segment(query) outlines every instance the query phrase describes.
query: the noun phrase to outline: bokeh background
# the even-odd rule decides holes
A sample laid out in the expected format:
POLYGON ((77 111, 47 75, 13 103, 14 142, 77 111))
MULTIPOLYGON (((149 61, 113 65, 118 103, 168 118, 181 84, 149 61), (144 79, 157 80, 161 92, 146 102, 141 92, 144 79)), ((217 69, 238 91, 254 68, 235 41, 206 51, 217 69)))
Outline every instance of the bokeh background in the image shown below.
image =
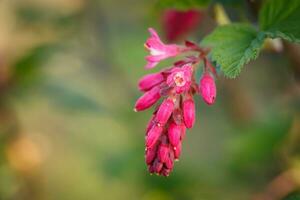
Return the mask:
MULTIPOLYGON (((83 200, 90 199, 113 200, 126 199, 135 200, 197 200, 219 200, 278 199, 285 198, 292 193, 297 195, 300 183, 300 159, 299 155, 300 131, 300 48, 296 45, 280 41, 270 41, 258 59, 245 67, 238 79, 230 80, 220 76, 217 81, 218 93, 216 104, 212 106, 205 105, 200 97, 196 97, 197 109, 197 121, 195 127, 188 131, 183 147, 181 160, 176 163, 173 173, 167 178, 148 174, 144 160, 144 132, 146 124, 151 115, 151 110, 140 113, 133 113, 134 102, 141 94, 137 89, 137 82, 140 77, 149 72, 144 70, 146 52, 142 46, 148 36, 147 27, 155 27, 163 38, 164 30, 161 21, 163 11, 154 1, 130 0, 0 0, 0 199, 7 200, 83 200)), ((245 0, 223 4, 228 16, 234 21, 248 21, 255 22, 255 11, 257 7, 245 0)), ((201 9, 201 22, 194 32, 185 37, 197 43, 219 23, 214 16, 214 8, 201 9)), ((171 62, 163 62, 160 67, 165 66, 171 62)))

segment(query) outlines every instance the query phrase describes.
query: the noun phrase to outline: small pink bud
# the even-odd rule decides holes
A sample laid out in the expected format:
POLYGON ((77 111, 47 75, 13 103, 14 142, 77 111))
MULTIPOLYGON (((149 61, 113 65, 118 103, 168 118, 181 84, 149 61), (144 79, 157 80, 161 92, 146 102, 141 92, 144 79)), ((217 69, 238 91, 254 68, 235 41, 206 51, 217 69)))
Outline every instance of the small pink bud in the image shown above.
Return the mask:
POLYGON ((166 145, 161 144, 158 149, 158 157, 160 161, 160 162, 164 163, 166 160, 168 156, 169 151, 169 147, 166 145))
POLYGON ((170 124, 168 130, 168 137, 171 144, 175 147, 177 146, 180 141, 181 133, 182 129, 181 125, 177 125, 177 124, 173 122, 171 123, 170 124))
POLYGON ((212 105, 215 101, 216 95, 216 87, 214 79, 210 74, 206 73, 207 74, 204 74, 200 81, 199 90, 201 95, 203 99, 208 105, 212 105))
POLYGON ((153 163, 153 167, 155 172, 158 173, 161 171, 163 167, 163 163, 162 163, 157 159, 155 159, 153 163))
POLYGON ((139 82, 138 84, 139 90, 143 91, 147 91, 149 90, 156 85, 157 85, 165 80, 164 79, 164 78, 162 74, 160 73, 152 73, 154 74, 149 74, 142 77, 139 82))
POLYGON ((184 122, 187 128, 192 128, 195 122, 195 104, 193 99, 191 98, 184 100, 183 103, 183 110, 184 122))
POLYGON ((174 101, 172 99, 168 98, 169 99, 165 99, 160 106, 156 115, 156 121, 162 125, 165 125, 168 120, 170 117, 174 108, 174 101))
POLYGON ((165 176, 169 176, 169 175, 171 171, 171 169, 165 168, 163 168, 160 173, 161 175, 165 176))
POLYGON ((154 159, 156 155, 156 152, 157 148, 153 147, 155 148, 148 148, 146 151, 145 159, 147 164, 149 164, 147 165, 151 164, 154 159))
POLYGON ((182 141, 185 137, 186 133, 186 126, 183 124, 181 127, 182 131, 181 129, 181 139, 182 141))
POLYGON ((177 146, 174 147, 174 153, 175 159, 179 159, 181 153, 182 147, 182 145, 180 141, 177 146))
POLYGON ((149 131, 153 126, 154 124, 155 126, 155 120, 154 122, 155 116, 155 114, 153 114, 147 125, 146 130, 146 135, 147 135, 149 131))
POLYGON ((149 165, 148 168, 149 173, 151 174, 155 173, 155 171, 153 165, 149 165))
POLYGON ((167 168, 172 170, 174 165, 174 154, 173 149, 172 151, 170 148, 169 155, 166 160, 165 164, 167 168))
POLYGON ((159 126, 153 126, 148 133, 147 137, 146 138, 146 147, 149 148, 153 148, 154 144, 155 145, 159 138, 163 130, 163 127, 159 126))
POLYGON ((141 111, 146 109, 150 107, 159 100, 160 96, 160 88, 158 87, 153 87, 151 90, 145 93, 138 99, 135 105, 135 111, 141 111))

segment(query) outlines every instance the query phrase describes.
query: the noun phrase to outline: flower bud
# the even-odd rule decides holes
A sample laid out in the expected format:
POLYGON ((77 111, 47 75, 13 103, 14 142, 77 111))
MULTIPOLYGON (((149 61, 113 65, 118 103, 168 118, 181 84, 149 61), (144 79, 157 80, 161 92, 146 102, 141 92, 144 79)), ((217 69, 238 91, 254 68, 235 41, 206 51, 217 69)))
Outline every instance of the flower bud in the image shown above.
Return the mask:
POLYGON ((169 154, 169 155, 166 160, 165 165, 167 168, 172 170, 174 165, 174 153, 172 149, 170 149, 169 154))
POLYGON ((152 73, 154 74, 149 74, 142 77, 139 82, 138 84, 139 90, 143 91, 147 91, 149 90, 156 85, 157 85, 165 80, 164 79, 164 78, 162 74, 160 73, 152 73))
POLYGON ((183 112, 184 122, 187 128, 192 128, 195 122, 195 104, 193 99, 191 98, 184 100, 183 103, 183 112))
POLYGON ((169 175, 171 171, 171 169, 165 168, 163 168, 160 173, 161 175, 165 176, 169 176, 169 175))
POLYGON ((151 148, 155 145, 161 134, 163 129, 163 127, 159 126, 153 126, 146 137, 146 146, 147 148, 151 148))
POLYGON ((149 173, 152 174, 155 172, 153 165, 149 165, 148 168, 149 173))
POLYGON ((170 142, 174 147, 177 146, 180 141, 181 133, 182 130, 181 125, 177 125, 177 124, 173 122, 171 123, 170 124, 168 130, 168 137, 170 142))
POLYGON ((155 172, 158 173, 161 171, 163 167, 163 163, 162 163, 157 159, 155 159, 153 163, 153 167, 155 172))
POLYGON ((183 140, 185 138, 186 132, 186 126, 183 124, 181 127, 181 138, 179 139, 183 140))
POLYGON ((201 95, 203 99, 208 105, 212 105, 215 101, 216 95, 216 87, 214 79, 210 74, 206 73, 201 79, 200 81, 199 90, 201 95))
POLYGON ((151 90, 145 93, 138 99, 135 105, 135 111, 141 111, 146 109, 150 107, 159 100, 160 96, 160 89, 158 86, 151 89, 151 90))
POLYGON ((148 165, 151 164, 154 159, 156 155, 156 152, 157 148, 153 147, 155 148, 147 148, 145 158, 146 162, 148 165))
POLYGON ((166 145, 161 144, 158 149, 158 157, 160 161, 160 162, 164 163, 166 161, 169 151, 169 147, 166 145))
POLYGON ((175 159, 179 159, 181 153, 182 147, 182 145, 180 141, 177 146, 174 147, 174 155, 175 159))
POLYGON ((154 124, 155 126, 155 122, 154 118, 155 120, 155 115, 153 114, 147 125, 146 130, 146 135, 147 135, 149 131, 150 131, 153 126, 154 124))
POLYGON ((168 98, 169 99, 165 99, 160 106, 156 115, 156 121, 162 125, 165 125, 168 120, 170 117, 174 108, 174 102, 173 100, 168 98))

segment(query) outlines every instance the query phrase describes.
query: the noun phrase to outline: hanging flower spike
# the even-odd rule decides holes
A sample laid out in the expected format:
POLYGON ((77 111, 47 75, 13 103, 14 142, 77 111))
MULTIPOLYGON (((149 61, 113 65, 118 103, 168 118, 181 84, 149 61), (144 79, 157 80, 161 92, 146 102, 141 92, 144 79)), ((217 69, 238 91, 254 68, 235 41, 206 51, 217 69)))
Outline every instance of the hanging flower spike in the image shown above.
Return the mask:
POLYGON ((153 28, 149 28, 150 36, 151 34, 150 39, 149 37, 144 45, 146 49, 150 52, 150 56, 146 56, 147 64, 145 67, 146 69, 150 69, 156 66, 160 61, 170 57, 174 57, 181 53, 181 49, 180 46, 173 44, 169 45, 165 45, 160 39, 158 35, 154 29, 153 28))
POLYGON ((138 86, 139 90, 145 93, 137 100, 135 107, 135 111, 141 111, 147 109, 163 98, 161 104, 157 106, 146 128, 145 147, 145 160, 149 172, 164 176, 169 176, 174 166, 174 161, 179 159, 182 151, 182 143, 185 137, 187 128, 192 128, 195 122, 195 105, 193 97, 199 91, 203 98, 209 105, 215 101, 216 91, 214 80, 207 71, 214 72, 214 68, 209 62, 206 56, 209 50, 200 48, 196 43, 186 42, 184 46, 178 46, 174 44, 168 45, 163 44, 154 30, 150 28, 151 36, 145 44, 151 55, 147 57, 148 63, 147 68, 153 67, 161 60, 170 57, 176 56, 185 52, 196 52, 195 55, 190 55, 174 63, 172 67, 166 68, 159 72, 146 75, 140 79, 138 86), (200 86, 196 83, 195 76, 196 65, 203 60, 205 63, 204 74, 200 82, 200 86))

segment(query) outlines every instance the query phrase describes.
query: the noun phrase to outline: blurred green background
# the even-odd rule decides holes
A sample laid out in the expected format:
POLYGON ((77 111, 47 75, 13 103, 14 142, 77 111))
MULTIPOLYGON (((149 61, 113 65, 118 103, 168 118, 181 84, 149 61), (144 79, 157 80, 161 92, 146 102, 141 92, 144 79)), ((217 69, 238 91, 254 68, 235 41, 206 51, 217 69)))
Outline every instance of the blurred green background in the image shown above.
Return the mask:
MULTIPOLYGON (((218 96, 215 106, 205 106, 200 97, 196 97, 197 107, 197 121, 195 127, 189 131, 183 145, 183 153, 180 161, 176 163, 173 173, 167 178, 148 174, 144 160, 144 131, 152 110, 141 113, 133 113, 134 102, 141 94, 137 89, 137 82, 140 77, 148 72, 142 68, 145 64, 143 43, 148 36, 147 27, 154 27, 163 35, 160 22, 161 11, 156 9, 154 1, 128 0, 121 1, 111 0, 0 0, 0 7, 0 199, 48 200, 89 199, 117 200, 121 199, 140 200, 199 200, 216 200, 277 199, 292 193, 297 195, 300 183, 300 159, 299 154, 300 132, 300 50, 299 46, 280 41, 285 50, 278 52, 264 50, 258 60, 252 62, 244 68, 240 78, 231 80, 220 77, 217 82, 218 96)), ((187 37, 197 43, 216 26, 211 9, 205 9, 203 21, 196 32, 187 37)), ((229 15, 238 20, 245 20, 245 16, 237 17, 244 9, 250 9, 246 1, 236 1, 236 4, 225 5, 229 15)))

